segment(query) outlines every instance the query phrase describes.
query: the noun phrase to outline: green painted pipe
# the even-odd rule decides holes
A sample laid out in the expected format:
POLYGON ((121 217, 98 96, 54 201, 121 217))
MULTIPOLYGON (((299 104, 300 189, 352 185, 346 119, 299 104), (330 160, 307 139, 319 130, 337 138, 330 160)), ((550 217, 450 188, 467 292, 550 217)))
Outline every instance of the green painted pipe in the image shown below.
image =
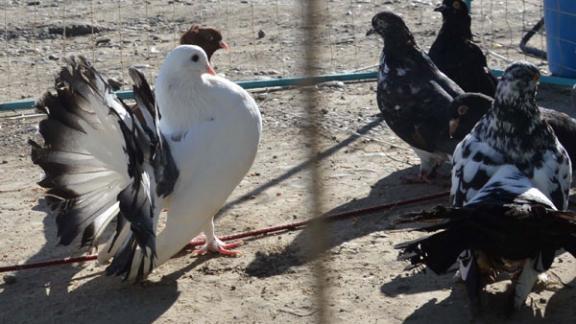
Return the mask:
MULTIPOLYGON (((377 78, 377 72, 363 72, 361 73, 350 73, 326 75, 308 78, 304 77, 295 77, 264 80, 258 80, 238 81, 237 83, 245 89, 254 89, 276 87, 280 87, 297 86, 313 84, 330 81, 350 81, 373 80, 377 78)), ((0 111, 27 109, 34 108, 35 104, 35 99, 24 99, 16 101, 0 104, 0 111)), ((576 79, 571 79, 552 76, 543 76, 540 83, 549 84, 566 87, 571 87, 576 83, 576 79)), ((122 99, 133 99, 133 94, 131 90, 123 90, 115 92, 117 96, 122 99)), ((502 75, 503 70, 492 70, 493 74, 497 76, 502 75)))
MULTIPOLYGON (((324 75, 310 78, 302 77, 295 77, 264 80, 256 80, 238 81, 237 83, 245 89, 254 89, 276 87, 284 87, 301 85, 314 84, 329 81, 354 81, 372 79, 374 79, 378 76, 376 72, 363 72, 361 73, 352 73, 328 75, 324 75)), ((23 99, 21 100, 0 104, 0 111, 9 110, 14 110, 34 108, 35 104, 35 99, 23 99)), ((133 94, 131 90, 121 90, 114 93, 121 99, 133 99, 133 94)))

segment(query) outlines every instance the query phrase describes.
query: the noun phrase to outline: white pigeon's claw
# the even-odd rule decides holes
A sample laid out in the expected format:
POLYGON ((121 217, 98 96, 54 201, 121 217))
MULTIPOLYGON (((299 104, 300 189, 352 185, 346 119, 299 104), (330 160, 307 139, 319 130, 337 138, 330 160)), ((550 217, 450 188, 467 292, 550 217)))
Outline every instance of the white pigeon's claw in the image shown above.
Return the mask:
POLYGON ((199 255, 205 255, 209 253, 215 253, 227 256, 236 257, 241 253, 239 251, 229 250, 235 248, 243 244, 242 240, 229 243, 226 243, 217 238, 213 238, 215 239, 207 241, 203 246, 198 249, 193 251, 194 254, 199 255))

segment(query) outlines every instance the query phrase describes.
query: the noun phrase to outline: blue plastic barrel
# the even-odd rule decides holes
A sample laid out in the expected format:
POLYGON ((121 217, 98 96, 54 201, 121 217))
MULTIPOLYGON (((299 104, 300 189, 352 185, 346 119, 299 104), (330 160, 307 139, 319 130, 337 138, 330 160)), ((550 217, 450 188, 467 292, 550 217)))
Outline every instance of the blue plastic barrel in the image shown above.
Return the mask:
POLYGON ((576 78, 576 0, 544 0, 544 16, 547 41, 547 55, 550 72, 554 75, 571 78, 576 78))

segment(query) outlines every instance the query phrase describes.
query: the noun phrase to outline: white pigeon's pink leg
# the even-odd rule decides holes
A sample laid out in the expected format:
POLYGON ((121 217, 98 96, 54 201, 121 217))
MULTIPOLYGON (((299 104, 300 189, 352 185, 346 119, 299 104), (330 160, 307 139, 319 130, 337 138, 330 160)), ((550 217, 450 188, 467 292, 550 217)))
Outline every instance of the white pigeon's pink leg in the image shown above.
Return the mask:
POLYGON ((206 243, 200 248, 192 252, 199 255, 204 255, 210 252, 216 253, 228 256, 236 256, 241 252, 230 250, 239 246, 242 244, 242 241, 237 241, 229 243, 225 243, 219 239, 215 234, 214 229, 213 219, 211 219, 207 225, 204 231, 206 243))

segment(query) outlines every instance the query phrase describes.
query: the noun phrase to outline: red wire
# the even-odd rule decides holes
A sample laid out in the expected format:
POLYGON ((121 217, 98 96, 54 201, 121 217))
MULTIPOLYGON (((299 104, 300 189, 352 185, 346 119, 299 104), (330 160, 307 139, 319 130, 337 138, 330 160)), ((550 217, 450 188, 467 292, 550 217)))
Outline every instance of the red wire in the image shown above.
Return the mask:
MULTIPOLYGON (((448 196, 450 192, 442 192, 436 194, 405 200, 364 208, 338 213, 326 216, 318 220, 322 221, 331 222, 372 213, 391 209, 395 207, 399 207, 432 200, 448 196)), ((316 220, 307 220, 305 221, 291 223, 250 231, 220 237, 221 240, 226 241, 234 240, 262 235, 269 235, 284 231, 293 231, 305 226, 316 220)), ((0 273, 4 272, 24 270, 52 266, 83 262, 97 260, 97 254, 77 257, 58 259, 26 264, 0 267, 0 273)), ((189 249, 205 244, 204 240, 192 240, 184 247, 189 249)))

